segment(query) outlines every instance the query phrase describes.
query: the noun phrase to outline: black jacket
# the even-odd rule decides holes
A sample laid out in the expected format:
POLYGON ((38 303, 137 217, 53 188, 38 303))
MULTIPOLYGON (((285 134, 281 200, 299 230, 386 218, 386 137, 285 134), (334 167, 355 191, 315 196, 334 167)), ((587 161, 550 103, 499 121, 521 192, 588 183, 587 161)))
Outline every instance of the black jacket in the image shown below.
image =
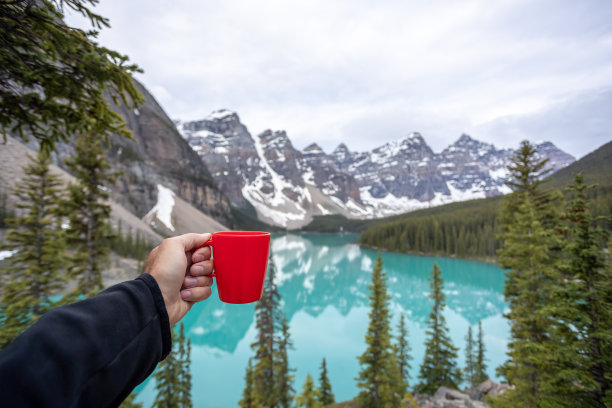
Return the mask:
POLYGON ((12 342, 0 355, 0 406, 7 407, 106 407, 118 406, 136 386, 149 376, 159 362, 165 358, 171 349, 171 337, 168 317, 160 290, 152 275, 144 274, 136 279, 116 285, 89 299, 52 310, 41 317, 39 321, 12 342))

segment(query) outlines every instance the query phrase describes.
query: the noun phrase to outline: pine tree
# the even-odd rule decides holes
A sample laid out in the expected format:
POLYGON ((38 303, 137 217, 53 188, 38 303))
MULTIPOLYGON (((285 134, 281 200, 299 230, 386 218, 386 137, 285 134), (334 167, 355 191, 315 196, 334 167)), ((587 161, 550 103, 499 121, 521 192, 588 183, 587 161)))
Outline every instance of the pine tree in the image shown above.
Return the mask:
POLYGON ((186 338, 184 332, 184 325, 181 321, 179 336, 177 340, 178 344, 178 360, 179 380, 177 390, 179 403, 181 407, 189 408, 193 407, 191 399, 191 376, 190 365, 191 343, 190 339, 186 338))
POLYGON ((138 403, 133 400, 137 397, 137 393, 133 392, 120 404, 119 408, 143 408, 143 403, 138 403))
POLYGON ((42 149, 47 152, 54 150, 55 143, 60 140, 67 141, 70 136, 96 129, 96 133, 106 138, 110 134, 129 135, 122 117, 112 109, 106 97, 111 96, 114 103, 138 104, 144 101, 132 80, 131 73, 140 71, 136 65, 129 64, 127 57, 105 47, 99 46, 96 41, 97 30, 109 26, 108 20, 91 10, 97 0, 48 0, 44 1, 15 0, 0 2, 0 124, 1 134, 16 133, 26 140, 28 134, 38 140, 42 149), (94 30, 84 30, 69 26, 63 20, 65 8, 73 11, 89 20, 94 30))
POLYGON ((357 397, 358 405, 365 407, 392 407, 399 406, 401 398, 399 392, 402 383, 400 373, 399 365, 391 344, 389 303, 390 297, 387 292, 386 283, 386 275, 383 270, 383 263, 379 252, 374 268, 371 285, 369 286, 370 296, 369 326, 365 338, 367 346, 366 350, 358 359, 362 368, 357 379, 357 384, 361 391, 357 397))
POLYGON ((419 393, 432 394, 441 386, 457 389, 462 378, 456 362, 457 356, 457 349, 451 342, 443 313, 445 305, 445 296, 443 292, 443 280, 439 266, 435 262, 431 271, 430 284, 430 292, 429 297, 435 302, 429 315, 429 319, 425 345, 426 349, 424 359, 420 369, 419 377, 422 381, 415 387, 419 393))
POLYGON ((321 371, 319 379, 319 387, 320 395, 319 400, 322 406, 326 406, 335 403, 335 399, 327 372, 326 360, 323 358, 321 366, 321 371))
POLYGON ((278 405, 283 408, 289 408, 293 402, 295 391, 293 387, 293 380, 294 376, 290 373, 294 371, 289 368, 288 353, 287 355, 288 349, 292 348, 292 343, 290 339, 289 326, 287 319, 283 315, 280 337, 278 344, 277 355, 274 362, 275 368, 275 374, 278 399, 278 405))
POLYGON ((245 387, 243 390, 242 398, 239 402, 239 406, 242 408, 259 408, 263 406, 260 403, 257 398, 254 387, 254 369, 252 363, 252 359, 249 359, 245 375, 245 387))
POLYGON ((102 271, 108 256, 113 236, 110 232, 110 206, 105 202, 110 197, 106 187, 115 181, 116 177, 106 159, 106 152, 100 139, 92 135, 84 135, 77 136, 74 155, 66 161, 66 165, 76 178, 76 182, 69 185, 69 196, 62 204, 69 221, 69 226, 67 230, 69 245, 75 250, 71 262, 71 275, 78 279, 77 295, 91 296, 103 289, 102 271))
POLYGON ((499 370, 516 389, 504 395, 504 399, 512 404, 528 407, 540 407, 544 397, 543 386, 555 375, 550 363, 550 354, 555 352, 554 338, 551 334, 555 325, 551 309, 554 305, 551 298, 559 278, 557 270, 559 241, 557 232, 559 216, 555 206, 559 196, 540 187, 546 173, 545 168, 547 161, 539 159, 535 147, 524 140, 515 155, 509 168, 513 181, 508 184, 514 189, 513 193, 505 197, 499 219, 501 231, 502 247, 499 251, 499 264, 507 270, 504 293, 510 309, 506 317, 511 321, 511 339, 508 345, 510 359, 499 370))
POLYGON ((24 176, 15 192, 18 202, 17 207, 20 211, 20 216, 8 220, 11 227, 6 236, 6 244, 2 245, 2 249, 15 252, 7 261, 8 265, 4 271, 2 293, 2 315, 0 331, 0 348, 3 348, 53 306, 51 299, 65 285, 65 279, 61 272, 65 265, 65 242, 62 230, 59 225, 58 204, 59 189, 61 184, 58 177, 50 172, 50 156, 42 151, 35 157, 29 157, 30 162, 24 169, 24 176))
POLYGON ((250 406, 275 407, 290 407, 293 400, 295 391, 293 387, 293 377, 288 358, 288 351, 292 346, 289 330, 289 324, 281 309, 281 298, 275 281, 276 269, 271 252, 268 264, 267 277, 261 298, 255 306, 257 338, 251 346, 255 353, 253 365, 250 361, 245 376, 245 388, 243 392, 243 403, 250 406))
POLYGON ((153 408, 185 408, 192 407, 190 392, 191 392, 191 377, 189 373, 189 367, 190 343, 188 340, 185 348, 184 324, 181 322, 179 335, 177 336, 175 331, 172 332, 173 342, 173 348, 166 358, 158 366, 154 376, 156 383, 155 388, 157 392, 155 400, 153 404, 153 408))
POLYGON ((179 361, 173 349, 168 355, 165 360, 159 363, 154 375, 156 383, 155 388, 157 392, 155 400, 153 404, 153 408, 172 408, 179 407, 179 395, 177 391, 179 376, 179 361))
POLYGON ((563 397, 558 400, 558 406, 584 406, 603 407, 612 405, 612 269, 605 262, 604 245, 605 235, 595 227, 587 199, 587 190, 590 186, 585 186, 583 175, 580 173, 575 176, 574 184, 569 187, 576 197, 569 203, 565 212, 567 243, 564 252, 566 259, 563 270, 564 285, 559 287, 555 301, 560 307, 556 309, 556 316, 564 323, 558 333, 562 340, 555 351, 555 366, 557 374, 551 386, 562 391, 563 397))
POLYGON ((411 366, 410 361, 412 360, 411 349, 408 339, 409 337, 408 330, 405 323, 405 319, 403 314, 401 314, 398 326, 398 341, 396 346, 396 353, 399 365, 402 382, 401 395, 404 395, 409 387, 410 374, 411 366))
POLYGON ((483 339, 482 324, 479 320, 479 329, 477 339, 474 362, 474 385, 477 385, 487 380, 489 377, 486 372, 487 368, 485 353, 486 351, 483 339))
POLYGON ((296 401, 295 408, 321 408, 322 406, 320 402, 320 393, 315 385, 313 380, 309 372, 306 377, 305 381, 303 385, 302 392, 296 397, 296 401))
POLYGON ((467 381, 470 387, 474 387, 477 384, 475 372, 476 374, 476 350, 474 350, 474 343, 471 326, 468 326, 468 332, 466 336, 465 360, 464 380, 467 381))
POLYGON ((275 267, 271 253, 270 255, 266 281, 261 298, 255 306, 257 339, 251 346, 255 352, 254 381, 254 390, 257 400, 265 407, 276 407, 279 402, 278 387, 276 386, 278 371, 277 361, 279 348, 277 338, 275 334, 279 326, 280 314, 280 295, 275 280, 275 267))

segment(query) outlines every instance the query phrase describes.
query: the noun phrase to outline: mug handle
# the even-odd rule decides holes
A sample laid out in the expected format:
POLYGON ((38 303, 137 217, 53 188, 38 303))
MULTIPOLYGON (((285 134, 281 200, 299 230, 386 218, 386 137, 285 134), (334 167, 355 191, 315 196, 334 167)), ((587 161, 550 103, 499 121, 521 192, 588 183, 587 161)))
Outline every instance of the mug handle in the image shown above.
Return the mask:
MULTIPOLYGON (((208 246, 210 246, 212 251, 213 245, 213 241, 212 236, 209 240, 204 243, 201 247, 208 246)), ((214 278, 217 275, 214 272, 214 265, 213 267, 213 271, 209 276, 214 278)))

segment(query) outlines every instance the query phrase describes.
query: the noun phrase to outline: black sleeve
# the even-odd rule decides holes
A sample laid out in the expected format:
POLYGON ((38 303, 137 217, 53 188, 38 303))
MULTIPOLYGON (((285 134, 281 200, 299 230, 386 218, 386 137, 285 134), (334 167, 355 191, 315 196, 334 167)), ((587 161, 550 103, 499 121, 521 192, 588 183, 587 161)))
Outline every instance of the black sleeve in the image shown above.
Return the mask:
POLYGON ((158 362, 166 357, 171 348, 171 337, 168 317, 160 290, 152 275, 144 274, 134 280, 118 284, 89 299, 52 310, 41 317, 39 321, 12 342, 0 355, 0 406, 7 407, 100 407, 118 406, 129 393, 153 371, 158 362))

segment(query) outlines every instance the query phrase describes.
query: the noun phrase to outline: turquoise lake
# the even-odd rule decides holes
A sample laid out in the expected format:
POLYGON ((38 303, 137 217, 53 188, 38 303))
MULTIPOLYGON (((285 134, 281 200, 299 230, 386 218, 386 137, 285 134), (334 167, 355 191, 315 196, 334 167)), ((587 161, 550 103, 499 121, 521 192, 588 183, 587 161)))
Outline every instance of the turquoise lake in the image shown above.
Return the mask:
MULTIPOLYGON (((299 393, 307 373, 318 379, 322 357, 326 358, 333 391, 337 401, 352 399, 358 392, 355 380, 360 368, 356 357, 365 350, 364 336, 368 325, 368 289, 377 252, 356 246, 357 234, 288 234, 273 236, 271 245, 278 276, 277 280, 283 301, 283 309, 289 321, 294 348, 289 354, 290 365, 295 371, 294 387, 299 393)), ((469 326, 477 333, 478 322, 482 321, 489 375, 495 379, 495 368, 504 362, 509 331, 508 323, 502 316, 507 306, 503 298, 504 272, 495 264, 459 259, 411 255, 383 252, 384 270, 387 274, 394 330, 402 313, 406 317, 412 354, 411 385, 417 381, 418 370, 424 354, 424 341, 428 315, 433 304, 428 297, 429 287, 428 279, 433 263, 437 262, 442 270, 447 304, 445 315, 454 345, 460 347, 459 364, 463 368, 465 337, 469 326)), ((234 407, 241 398, 247 361, 254 354, 250 347, 255 338, 254 317, 254 304, 234 305, 221 303, 214 289, 211 298, 195 306, 183 321, 192 343, 191 362, 193 407, 234 407)), ((137 388, 137 401, 151 407, 155 396, 154 381, 151 377, 137 388)))

